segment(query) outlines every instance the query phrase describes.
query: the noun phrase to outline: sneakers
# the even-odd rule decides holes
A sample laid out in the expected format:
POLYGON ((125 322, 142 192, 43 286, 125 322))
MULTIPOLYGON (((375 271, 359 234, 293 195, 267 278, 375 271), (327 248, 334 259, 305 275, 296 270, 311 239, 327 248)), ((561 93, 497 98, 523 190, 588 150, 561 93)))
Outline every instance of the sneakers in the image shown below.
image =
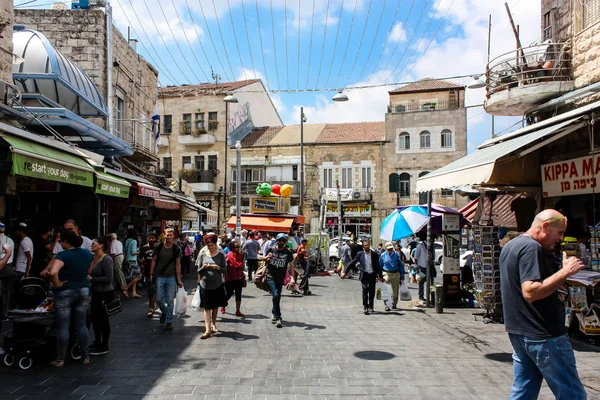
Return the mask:
POLYGON ((89 346, 88 347, 89 352, 92 353, 90 352, 94 351, 98 350, 101 346, 97 344, 96 343, 95 341, 94 343, 93 343, 89 346))
POLYGON ((160 318, 160 324, 164 324, 166 321, 166 313, 161 313, 160 318))
POLYGON ((271 319, 271 323, 274 324, 277 322, 277 319, 274 314, 272 314, 271 319))
POLYGON ((225 314, 226 310, 225 307, 221 307, 220 311, 222 313, 220 314, 225 314))
POLYGON ((370 313, 374 313, 374 311, 373 307, 371 307, 368 309, 370 313))
POLYGON ((365 307, 364 311, 364 315, 369 315, 370 313, 367 307, 366 309, 365 307))
POLYGON ((397 310, 398 309, 397 305, 393 305, 392 308, 393 310, 397 310))
POLYGON ((276 327, 279 328, 283 327, 282 319, 277 319, 276 323, 276 327))
POLYGON ((386 305, 385 310, 386 312, 390 312, 391 310, 391 308, 387 306, 386 305))
POLYGON ((95 356, 100 355, 104 355, 109 353, 109 350, 107 346, 102 346, 104 347, 99 347, 92 349, 89 350, 90 355, 94 355, 95 356))
POLYGON ((165 330, 168 331, 172 331, 173 329, 173 324, 171 323, 167 323, 166 326, 165 330))

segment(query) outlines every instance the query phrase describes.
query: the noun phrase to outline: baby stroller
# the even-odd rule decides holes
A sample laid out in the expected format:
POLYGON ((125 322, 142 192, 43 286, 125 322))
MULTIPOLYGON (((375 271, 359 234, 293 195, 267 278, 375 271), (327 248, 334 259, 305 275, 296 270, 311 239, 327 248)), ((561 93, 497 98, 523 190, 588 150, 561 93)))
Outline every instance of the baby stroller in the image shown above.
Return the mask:
MULTIPOLYGON (((15 297, 17 308, 10 311, 8 316, 13 322, 12 335, 4 338, 3 346, 5 353, 3 361, 6 366, 10 367, 16 364, 21 369, 26 370, 31 368, 35 360, 46 362, 54 358, 56 351, 56 320, 53 310, 53 300, 47 297, 47 286, 45 280, 38 278, 25 278, 18 282, 15 297), (36 311, 37 307, 43 305, 48 310, 44 312, 36 311)), ((81 352, 77 342, 74 338, 70 344, 68 353, 73 359, 77 360, 81 358, 81 352)))

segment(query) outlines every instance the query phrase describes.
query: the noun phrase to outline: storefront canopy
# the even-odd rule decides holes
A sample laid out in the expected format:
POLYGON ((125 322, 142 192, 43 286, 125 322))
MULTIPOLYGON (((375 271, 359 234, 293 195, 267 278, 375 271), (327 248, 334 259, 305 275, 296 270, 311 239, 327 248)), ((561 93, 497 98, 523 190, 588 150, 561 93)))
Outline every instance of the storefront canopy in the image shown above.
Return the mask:
POLYGON ((93 187, 93 182, 94 170, 86 160, 69 152, 19 137, 1 133, 0 137, 10 144, 10 149, 12 153, 12 174, 35 178, 55 181, 89 187, 93 187))
POLYGON ((96 193, 108 196, 123 198, 128 198, 131 185, 129 182, 124 179, 117 177, 113 175, 97 171, 95 172, 96 178, 96 193))
POLYGON ((535 179, 532 174, 538 174, 540 165, 525 166, 525 162, 514 162, 518 159, 583 126, 584 122, 578 122, 582 117, 577 117, 536 130, 531 131, 532 126, 516 131, 483 144, 476 151, 422 177, 417 180, 417 192, 424 192, 437 189, 452 188, 465 185, 522 184, 531 184, 535 179), (520 176, 523 182, 514 182, 515 176, 520 176))
MULTIPOLYGON (((247 216, 241 215, 241 223, 242 229, 275 232, 280 232, 289 233, 289 232, 294 221, 294 217, 264 216, 247 216)), ((227 223, 227 227, 234 229, 236 228, 236 216, 232 216, 227 223)))
POLYGON ((179 202, 165 198, 163 197, 164 198, 155 199, 153 204, 155 208, 167 210, 179 210, 180 206, 179 202))

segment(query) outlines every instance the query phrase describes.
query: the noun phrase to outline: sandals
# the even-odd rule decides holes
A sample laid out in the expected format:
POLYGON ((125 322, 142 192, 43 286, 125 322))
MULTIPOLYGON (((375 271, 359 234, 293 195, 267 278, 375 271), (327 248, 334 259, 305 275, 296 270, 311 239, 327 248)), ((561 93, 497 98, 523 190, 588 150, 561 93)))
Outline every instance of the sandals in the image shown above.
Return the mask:
POLYGON ((86 365, 90 364, 90 359, 89 357, 85 357, 82 362, 85 366, 86 365))
POLYGON ((220 311, 222 313, 220 314, 225 314, 226 310, 225 307, 221 307, 220 311))
POLYGON ((132 295, 132 298, 142 298, 142 296, 138 294, 134 294, 136 295, 132 295))
POLYGON ((124 296, 124 297, 129 298, 128 291, 124 290, 122 290, 122 292, 124 296))
POLYGON ((245 317, 245 315, 239 311, 236 311, 235 315, 239 317, 245 317))
POLYGON ((154 312, 154 310, 150 309, 148 309, 146 316, 146 317, 150 319, 153 318, 154 312))
POLYGON ((63 367, 64 365, 64 361, 60 361, 54 360, 49 363, 49 365, 56 367, 63 367))
POLYGON ((211 337, 212 333, 211 335, 211 332, 204 332, 206 333, 202 334, 200 338, 202 339, 206 339, 211 337))
POLYGON ((215 327, 217 326, 213 324, 212 326, 211 324, 211 332, 213 333, 217 333, 220 331, 215 327))

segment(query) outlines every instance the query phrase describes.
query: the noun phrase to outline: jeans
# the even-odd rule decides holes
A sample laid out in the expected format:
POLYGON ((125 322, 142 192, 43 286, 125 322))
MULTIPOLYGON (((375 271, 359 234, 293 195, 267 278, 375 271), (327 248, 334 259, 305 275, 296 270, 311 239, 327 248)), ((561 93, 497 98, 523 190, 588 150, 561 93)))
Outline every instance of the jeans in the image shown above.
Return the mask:
POLYGON ((362 294, 363 306, 366 310, 367 308, 371 309, 374 308, 374 300, 376 289, 377 273, 369 273, 365 272, 361 281, 362 287, 362 294))
POLYGON ((109 320, 104 303, 109 302, 114 298, 114 291, 109 291, 105 292, 93 292, 92 294, 90 312, 90 317, 94 332, 95 340, 95 345, 101 347, 108 347, 108 343, 110 334, 110 325, 109 320))
MULTIPOLYGON (((418 294, 419 300, 421 300, 425 301, 424 288, 426 284, 427 279, 425 278, 418 281, 418 294)), ((427 268, 419 267, 420 271, 421 272, 426 275, 427 273, 427 268)), ((433 273, 430 279, 430 285, 433 285, 434 280, 433 273)))
POLYGON ((585 390, 579 378, 576 368, 575 356, 567 335, 551 338, 540 339, 508 333, 514 351, 513 359, 514 380, 510 400, 521 400, 537 399, 544 378, 557 400, 583 400, 587 398, 585 390))
POLYGON ((157 298, 156 300, 162 313, 166 315, 166 322, 171 323, 173 318, 174 302, 175 292, 177 288, 177 282, 175 276, 166 278, 160 277, 157 278, 157 298))
POLYGON ((281 311, 280 307, 281 295, 283 286, 283 282, 276 282, 267 276, 267 284, 270 290, 272 297, 272 305, 273 303, 272 312, 273 316, 277 319, 281 319, 281 311))
POLYGON ((248 272, 248 279, 251 283, 252 281, 252 275, 257 271, 258 267, 258 260, 256 259, 249 259, 246 261, 248 272))
POLYGON ((90 302, 90 290, 88 286, 84 288, 73 288, 55 292, 55 306, 57 321, 58 336, 57 339, 57 361, 64 361, 66 356, 70 335, 71 325, 76 333, 83 358, 89 357, 88 346, 88 329, 86 323, 87 315, 90 302), (73 326, 71 323, 71 317, 73 314, 73 326))

